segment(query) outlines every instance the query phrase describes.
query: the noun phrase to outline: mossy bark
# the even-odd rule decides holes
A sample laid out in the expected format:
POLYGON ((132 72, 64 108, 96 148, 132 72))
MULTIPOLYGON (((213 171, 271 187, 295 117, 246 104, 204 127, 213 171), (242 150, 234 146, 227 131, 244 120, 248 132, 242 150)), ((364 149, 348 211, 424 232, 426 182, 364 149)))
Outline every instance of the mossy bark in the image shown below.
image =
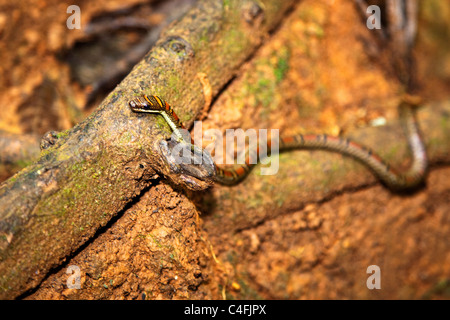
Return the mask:
POLYGON ((176 176, 172 176, 159 152, 158 142, 169 135, 168 127, 157 117, 142 117, 134 114, 129 110, 128 101, 134 97, 143 94, 159 95, 170 101, 185 124, 189 127, 204 107, 205 99, 198 73, 206 73, 212 95, 216 95, 238 71, 239 67, 255 50, 262 41, 263 37, 281 21, 286 11, 295 1, 268 1, 201 1, 163 34, 157 44, 146 56, 103 102, 93 114, 58 139, 54 146, 44 151, 37 161, 3 183, 0 189, 0 260, 0 298, 13 298, 38 284, 48 272, 91 237, 159 175, 165 175, 177 184, 184 184, 176 176))

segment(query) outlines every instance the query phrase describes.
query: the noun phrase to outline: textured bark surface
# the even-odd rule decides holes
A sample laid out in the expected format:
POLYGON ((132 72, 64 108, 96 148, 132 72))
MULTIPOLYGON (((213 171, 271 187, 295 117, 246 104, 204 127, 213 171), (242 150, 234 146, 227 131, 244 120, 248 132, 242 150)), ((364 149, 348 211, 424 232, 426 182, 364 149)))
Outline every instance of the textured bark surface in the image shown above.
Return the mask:
POLYGON ((417 53, 421 78, 427 80, 421 93, 428 102, 417 112, 433 168, 427 186, 415 194, 396 195, 381 187, 364 167, 339 155, 320 152, 294 152, 280 156, 280 170, 276 176, 261 176, 259 167, 241 184, 232 188, 218 186, 205 191, 186 191, 183 180, 168 169, 161 156, 159 142, 171 134, 161 117, 132 114, 126 101, 142 93, 159 95, 169 102, 188 127, 197 119, 204 119, 202 128, 279 128, 282 133, 308 132, 336 134, 342 133, 375 150, 394 166, 406 167, 408 154, 403 134, 396 118, 396 106, 403 90, 389 71, 367 57, 366 52, 371 50, 371 36, 350 2, 304 1, 293 5, 291 1, 200 1, 191 11, 165 31, 156 46, 90 117, 72 129, 59 134, 55 145, 42 153, 40 160, 3 184, 0 190, 2 249, 0 268, 2 297, 37 299, 126 299, 315 298, 412 298, 431 297, 447 286, 448 246, 448 170, 435 166, 449 163, 450 131, 447 73, 433 66, 446 57, 433 58, 433 46, 426 42, 437 18, 436 11, 422 17, 422 47, 417 53), (369 264, 381 265, 386 290, 373 293, 365 287, 366 269, 369 264), (81 272, 81 290, 67 288, 69 266, 77 266, 81 272), (387 120, 387 126, 371 127, 368 123, 381 117, 387 120))
POLYGON ((1 297, 11 298, 37 285, 49 270, 60 264, 63 258, 78 248, 122 209, 160 174, 165 174, 176 183, 182 183, 177 176, 173 176, 161 158, 158 143, 168 132, 161 119, 136 116, 130 111, 127 103, 133 97, 144 93, 161 95, 170 101, 185 124, 189 127, 202 110, 205 101, 198 73, 207 73, 213 96, 236 74, 239 67, 255 50, 269 30, 273 29, 281 20, 293 1, 240 2, 200 1, 193 9, 164 33, 154 48, 88 118, 73 128, 60 134, 54 146, 44 151, 38 161, 2 184, 0 191, 1 220, 0 225, 2 236, 0 274, 1 297))

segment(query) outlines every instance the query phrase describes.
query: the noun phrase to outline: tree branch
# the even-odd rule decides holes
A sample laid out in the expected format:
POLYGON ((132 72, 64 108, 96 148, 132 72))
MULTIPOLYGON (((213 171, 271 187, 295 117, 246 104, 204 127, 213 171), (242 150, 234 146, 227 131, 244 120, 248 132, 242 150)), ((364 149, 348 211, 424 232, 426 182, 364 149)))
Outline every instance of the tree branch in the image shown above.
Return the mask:
POLYGON ((165 175, 177 184, 199 189, 206 188, 210 184, 199 181, 194 185, 188 185, 180 176, 172 174, 161 154, 159 142, 170 133, 163 119, 156 117, 144 117, 134 114, 129 110, 128 101, 137 95, 146 94, 160 95, 171 102, 184 123, 189 127, 201 111, 205 102, 198 73, 206 73, 214 97, 237 72, 239 67, 259 46, 264 36, 278 24, 294 1, 208 1, 199 2, 182 18, 163 34, 153 49, 147 55, 88 118, 69 131, 61 133, 55 145, 43 151, 38 160, 2 184, 0 188, 0 298, 12 298, 35 286, 51 268, 55 267, 69 254, 81 245, 121 210, 159 175, 165 175))

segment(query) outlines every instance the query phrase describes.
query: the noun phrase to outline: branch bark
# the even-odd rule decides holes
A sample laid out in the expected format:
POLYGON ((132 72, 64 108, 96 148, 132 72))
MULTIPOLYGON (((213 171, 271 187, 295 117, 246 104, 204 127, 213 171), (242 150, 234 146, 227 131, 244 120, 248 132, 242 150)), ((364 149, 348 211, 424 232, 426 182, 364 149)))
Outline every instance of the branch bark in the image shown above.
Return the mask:
MULTIPOLYGON (((172 103, 185 125, 190 126, 202 110, 206 99, 202 92, 202 85, 197 76, 200 72, 207 74, 213 97, 236 74, 240 65, 252 54, 262 41, 263 37, 281 21, 286 11, 295 1, 201 1, 162 35, 156 46, 147 55, 87 119, 68 131, 59 134, 55 145, 42 152, 38 160, 2 184, 0 188, 0 298, 13 298, 38 284, 48 271, 59 264, 69 254, 73 252, 125 207, 128 202, 161 175, 165 175, 177 184, 187 185, 180 177, 172 174, 161 156, 158 142, 169 134, 167 126, 157 117, 143 117, 132 114, 127 105, 128 100, 137 95, 146 94, 160 95, 172 103)), ((197 183, 196 188, 207 188, 208 184, 197 183)))

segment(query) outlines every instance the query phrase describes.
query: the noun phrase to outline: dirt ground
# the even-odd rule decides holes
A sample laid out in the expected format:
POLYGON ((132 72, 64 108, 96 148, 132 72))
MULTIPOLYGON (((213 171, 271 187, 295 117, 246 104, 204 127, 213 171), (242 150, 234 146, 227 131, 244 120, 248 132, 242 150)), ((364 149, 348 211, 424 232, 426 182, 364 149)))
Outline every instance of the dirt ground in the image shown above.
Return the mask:
POLYGON ((227 298, 273 299, 448 299, 450 294, 449 281, 450 251, 448 237, 450 225, 449 208, 450 185, 448 181, 450 170, 446 168, 435 168, 430 175, 427 188, 409 197, 396 196, 379 186, 375 186, 337 196, 322 202, 309 204, 304 209, 286 213, 273 219, 269 219, 256 226, 231 234, 219 232, 219 227, 213 225, 209 216, 204 217, 206 230, 219 260, 223 263, 233 276, 230 280, 238 284, 239 290, 226 291, 227 298), (378 265, 381 271, 381 290, 369 290, 366 285, 367 278, 371 275, 366 272, 369 265, 378 265))
MULTIPOLYGON (((432 166, 425 188, 408 195, 394 194, 370 178, 356 188, 336 191, 332 195, 296 205, 280 203, 277 210, 271 212, 263 205, 278 197, 258 183, 256 175, 233 191, 219 185, 207 193, 196 194, 182 190, 162 180, 149 188, 81 248, 71 254, 63 264, 51 272, 39 287, 20 297, 27 299, 450 299, 450 293, 450 201, 450 167, 445 163, 432 166), (372 265, 380 266, 381 274, 381 289, 369 290, 366 285, 367 268, 372 265), (81 270, 81 290, 67 288, 67 267, 76 264, 81 270), (250 188, 259 188, 261 200, 250 200, 250 188), (249 211, 253 214, 242 224, 249 211)), ((403 88, 383 64, 376 61, 367 53, 373 49, 370 34, 350 1, 306 1, 298 4, 282 24, 268 39, 216 101, 202 124, 204 130, 211 128, 278 128, 283 133, 313 133, 344 134, 381 120, 391 121, 397 118, 396 107, 403 88)), ((427 101, 446 100, 450 91, 450 48, 445 28, 450 31, 448 18, 450 6, 437 1, 423 1, 418 42, 415 54, 421 86, 420 95, 427 101)), ((17 132, 28 132, 15 117, 23 119, 19 107, 0 123, 5 128, 15 127, 17 132)), ((67 128, 70 122, 59 119, 59 128, 67 128)), ((285 190, 293 199, 296 190, 285 190)))

